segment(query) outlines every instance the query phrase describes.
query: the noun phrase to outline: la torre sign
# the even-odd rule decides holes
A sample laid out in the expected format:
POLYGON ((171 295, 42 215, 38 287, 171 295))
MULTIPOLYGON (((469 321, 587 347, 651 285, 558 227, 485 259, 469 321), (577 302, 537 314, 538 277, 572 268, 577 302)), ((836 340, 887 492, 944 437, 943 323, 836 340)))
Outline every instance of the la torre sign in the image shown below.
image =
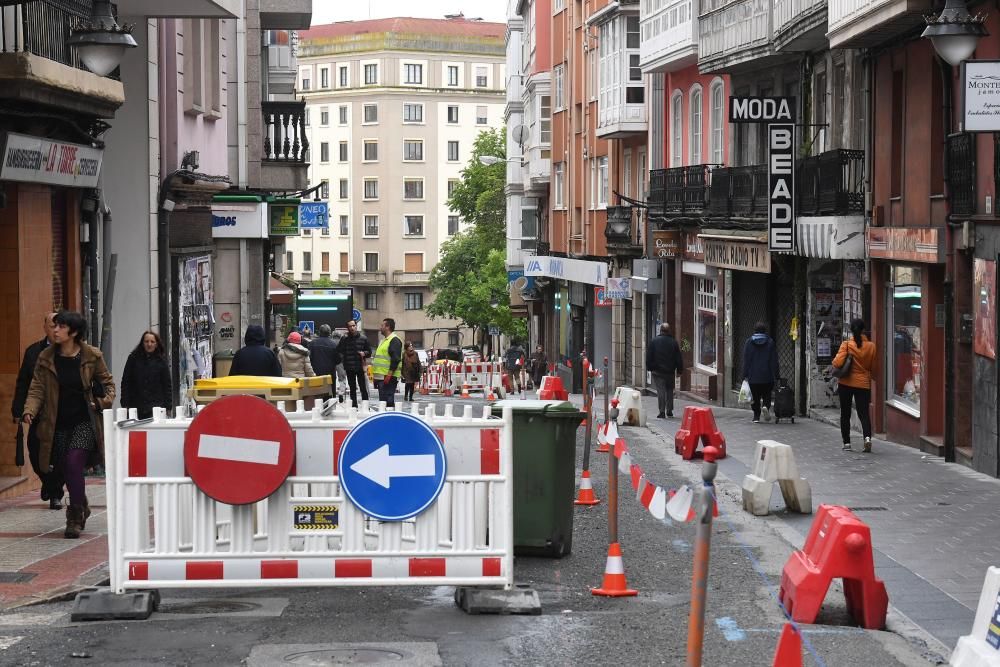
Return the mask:
POLYGON ((794 117, 795 99, 791 97, 732 97, 730 99, 729 121, 733 123, 762 123, 768 125, 768 172, 769 194, 768 219, 768 251, 795 251, 795 231, 794 198, 795 190, 794 117))

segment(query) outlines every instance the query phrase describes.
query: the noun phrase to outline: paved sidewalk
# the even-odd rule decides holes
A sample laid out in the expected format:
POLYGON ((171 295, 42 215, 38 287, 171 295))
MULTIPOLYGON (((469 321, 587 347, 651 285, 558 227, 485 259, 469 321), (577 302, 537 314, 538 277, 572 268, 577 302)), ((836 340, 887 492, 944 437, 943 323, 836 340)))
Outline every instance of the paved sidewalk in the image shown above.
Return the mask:
POLYGON ((80 540, 64 539, 65 511, 50 510, 47 502, 41 502, 37 490, 16 498, 0 501, 0 609, 5 610, 69 594, 107 579, 107 554, 105 488, 103 479, 87 478, 87 493, 92 512, 80 540))
MULTIPOLYGON (((795 424, 752 423, 749 409, 713 408, 719 427, 726 436, 728 457, 720 462, 720 492, 740 499, 742 478, 751 470, 757 440, 772 439, 792 446, 801 475, 811 483, 814 508, 824 503, 849 506, 871 527, 876 551, 876 573, 886 582, 892 606, 950 649, 959 637, 970 632, 987 567, 1000 564, 1000 481, 904 445, 875 440, 872 454, 861 453, 861 436, 855 437, 854 451, 842 451, 838 428, 807 418, 796 418, 795 424)), ((772 501, 773 518, 760 518, 767 521, 782 520, 800 536, 799 549, 811 525, 813 517, 786 513, 776 484, 772 501)), ((672 453, 672 435, 679 427, 684 402, 678 402, 675 419, 648 419, 649 430, 661 436, 672 453)), ((672 454, 673 465, 694 472, 701 462, 687 462, 672 454)), ((656 415, 656 397, 643 398, 647 415, 656 415)))

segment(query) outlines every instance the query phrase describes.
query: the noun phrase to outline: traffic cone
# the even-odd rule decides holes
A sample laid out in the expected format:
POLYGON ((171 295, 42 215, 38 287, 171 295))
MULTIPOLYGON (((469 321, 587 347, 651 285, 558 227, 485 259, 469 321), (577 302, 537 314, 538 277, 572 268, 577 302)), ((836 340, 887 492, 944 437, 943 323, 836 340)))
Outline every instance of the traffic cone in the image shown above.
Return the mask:
POLYGON ((803 667, 802 650, 802 642, 799 633, 791 623, 786 623, 780 636, 774 657, 772 667, 803 667))
POLYGON ((489 386, 487 389, 486 402, 495 402, 497 399, 492 386, 489 386))
POLYGON ((586 506, 599 504, 600 500, 594 494, 589 470, 583 470, 581 477, 578 496, 574 503, 576 505, 582 505, 586 506))
POLYGON ((611 597, 620 597, 637 596, 638 590, 628 589, 627 586, 620 546, 619 542, 612 542, 609 547, 605 570, 601 587, 591 589, 592 595, 611 597))
POLYGON ((469 391, 469 386, 467 383, 463 383, 460 398, 467 399, 471 398, 469 391))
POLYGON ((607 453, 611 451, 608 439, 608 433, 609 429, 608 422, 605 422, 603 426, 603 431, 598 439, 598 445, 595 451, 599 453, 607 453))

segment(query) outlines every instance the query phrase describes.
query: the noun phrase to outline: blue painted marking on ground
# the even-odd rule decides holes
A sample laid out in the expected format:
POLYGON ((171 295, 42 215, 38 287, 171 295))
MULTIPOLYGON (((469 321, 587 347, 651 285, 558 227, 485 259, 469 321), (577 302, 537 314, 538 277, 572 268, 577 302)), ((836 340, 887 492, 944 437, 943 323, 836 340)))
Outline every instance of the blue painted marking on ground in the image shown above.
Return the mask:
POLYGON ((741 641, 746 639, 746 635, 738 626, 738 625, 734 619, 728 617, 716 618, 716 624, 723 633, 727 641, 741 641))
POLYGON ((681 539, 675 539, 671 542, 674 549, 681 552, 686 553, 691 551, 691 546, 689 542, 685 540, 681 539))

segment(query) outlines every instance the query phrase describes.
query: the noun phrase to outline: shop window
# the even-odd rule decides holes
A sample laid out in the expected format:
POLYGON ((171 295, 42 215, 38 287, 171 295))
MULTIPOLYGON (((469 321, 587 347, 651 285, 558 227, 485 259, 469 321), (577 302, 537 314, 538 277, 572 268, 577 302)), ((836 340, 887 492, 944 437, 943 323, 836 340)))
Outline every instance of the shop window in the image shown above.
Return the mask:
POLYGON ((715 371, 717 367, 717 284, 715 280, 700 278, 696 280, 695 303, 695 335, 694 356, 695 364, 704 369, 715 371))
POLYGON ((890 330, 892 337, 892 348, 890 354, 891 373, 890 398, 900 402, 905 406, 919 412, 923 369, 921 327, 922 291, 922 269, 915 267, 898 267, 892 267, 891 273, 893 280, 889 310, 890 330))

